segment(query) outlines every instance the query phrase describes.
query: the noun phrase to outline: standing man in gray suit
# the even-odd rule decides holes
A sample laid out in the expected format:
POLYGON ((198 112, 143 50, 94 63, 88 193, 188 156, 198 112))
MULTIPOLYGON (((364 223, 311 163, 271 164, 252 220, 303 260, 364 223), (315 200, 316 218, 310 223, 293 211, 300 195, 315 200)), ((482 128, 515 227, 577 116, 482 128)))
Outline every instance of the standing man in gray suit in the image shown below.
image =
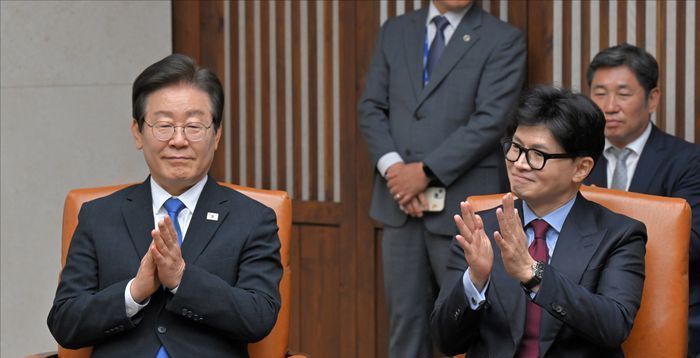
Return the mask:
POLYGON ((451 216, 459 211, 459 202, 470 195, 502 192, 508 187, 498 142, 507 127, 507 116, 517 100, 525 74, 526 46, 521 32, 485 12, 470 0, 433 0, 429 7, 390 19, 381 28, 367 75, 366 86, 359 104, 361 130, 368 144, 376 169, 370 216, 384 224, 384 235, 382 244, 385 290, 390 318, 390 357, 432 357, 429 316, 443 276, 452 235, 456 234, 451 216), (444 209, 430 212, 424 191, 430 186, 444 197, 444 209))

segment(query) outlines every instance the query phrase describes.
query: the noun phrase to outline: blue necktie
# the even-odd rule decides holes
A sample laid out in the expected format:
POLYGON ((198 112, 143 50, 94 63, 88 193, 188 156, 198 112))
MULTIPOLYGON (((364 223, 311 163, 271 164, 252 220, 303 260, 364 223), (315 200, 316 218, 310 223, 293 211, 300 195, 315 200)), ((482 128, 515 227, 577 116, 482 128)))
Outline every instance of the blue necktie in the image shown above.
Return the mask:
POLYGON ((180 245, 182 244, 182 239, 183 235, 177 218, 180 211, 185 208, 185 205, 177 198, 172 197, 165 201, 163 205, 171 219, 176 230, 178 236, 178 240, 180 245))
MULTIPOLYGON (((181 246, 182 244, 182 239, 183 235, 178 221, 178 215, 181 210, 185 208, 185 205, 179 199, 171 197, 162 205, 166 210, 176 230, 178 237, 178 241, 181 246)), ((159 350, 156 355, 156 358, 170 358, 164 346, 161 346, 159 350)))
POLYGON ((445 43, 444 30, 449 23, 447 19, 443 16, 437 16, 432 19, 432 21, 436 26, 436 34, 430 47, 426 67, 429 80, 432 75, 435 67, 445 48, 445 43))

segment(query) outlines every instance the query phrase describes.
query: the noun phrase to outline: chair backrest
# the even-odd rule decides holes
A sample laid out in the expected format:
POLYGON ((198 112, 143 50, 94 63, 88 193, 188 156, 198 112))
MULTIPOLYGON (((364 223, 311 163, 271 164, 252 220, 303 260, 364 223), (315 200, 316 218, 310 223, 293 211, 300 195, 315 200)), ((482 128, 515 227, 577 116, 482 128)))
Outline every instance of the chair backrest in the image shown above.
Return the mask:
MULTIPOLYGON (((596 187, 582 186, 580 190, 584 197, 609 209, 641 221, 646 225, 648 237, 645 260, 645 279, 641 305, 629 337, 622 345, 626 357, 686 357, 687 345, 688 298, 688 264, 691 211, 688 203, 684 199, 662 197, 596 187)), ((476 211, 483 211, 500 205, 503 194, 471 196, 468 200, 476 211)))
MULTIPOLYGON (((292 223, 292 212, 291 201, 286 192, 282 191, 257 189, 225 183, 218 184, 231 188, 273 209, 277 215, 278 234, 281 244, 280 254, 284 271, 280 284, 281 306, 277 321, 271 333, 262 340, 248 346, 249 353, 251 358, 285 357, 288 347, 290 322, 291 274, 289 263, 289 257, 292 223)), ((131 184, 70 190, 65 200, 63 218, 61 264, 63 268, 72 236, 77 224, 79 210, 84 202, 108 195, 131 184)), ((91 347, 78 350, 70 350, 59 346, 59 357, 90 357, 91 347)))

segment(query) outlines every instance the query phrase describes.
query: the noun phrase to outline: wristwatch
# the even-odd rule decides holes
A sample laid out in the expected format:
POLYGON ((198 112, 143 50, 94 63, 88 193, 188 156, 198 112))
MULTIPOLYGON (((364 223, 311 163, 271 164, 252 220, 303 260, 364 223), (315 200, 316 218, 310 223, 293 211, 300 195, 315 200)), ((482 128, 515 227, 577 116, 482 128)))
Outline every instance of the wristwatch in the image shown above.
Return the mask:
POLYGON ((544 271, 545 263, 540 261, 535 261, 531 267, 533 275, 527 282, 521 283, 522 287, 528 292, 541 283, 542 279, 543 271, 544 271))

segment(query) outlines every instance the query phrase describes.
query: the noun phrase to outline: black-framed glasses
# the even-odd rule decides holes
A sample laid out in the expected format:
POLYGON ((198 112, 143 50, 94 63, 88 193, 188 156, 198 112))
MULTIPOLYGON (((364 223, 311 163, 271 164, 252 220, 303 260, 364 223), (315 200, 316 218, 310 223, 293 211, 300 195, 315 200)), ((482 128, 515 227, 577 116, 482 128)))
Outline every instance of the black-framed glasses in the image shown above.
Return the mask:
POLYGON ((187 123, 184 125, 175 125, 169 122, 163 121, 158 121, 153 124, 144 121, 152 130, 153 136, 160 141, 169 141, 174 135, 176 128, 183 128, 184 135, 188 141, 194 142, 201 141, 205 136, 208 130, 213 125, 205 126, 204 124, 196 122, 187 123))
POLYGON ((543 152, 537 149, 526 148, 519 144, 512 141, 512 138, 508 137, 501 140, 502 149, 506 159, 511 162, 514 162, 518 161, 522 153, 525 153, 526 160, 529 166, 534 170, 542 170, 548 160, 553 159, 574 158, 579 155, 566 153, 559 153, 551 154, 543 152))

